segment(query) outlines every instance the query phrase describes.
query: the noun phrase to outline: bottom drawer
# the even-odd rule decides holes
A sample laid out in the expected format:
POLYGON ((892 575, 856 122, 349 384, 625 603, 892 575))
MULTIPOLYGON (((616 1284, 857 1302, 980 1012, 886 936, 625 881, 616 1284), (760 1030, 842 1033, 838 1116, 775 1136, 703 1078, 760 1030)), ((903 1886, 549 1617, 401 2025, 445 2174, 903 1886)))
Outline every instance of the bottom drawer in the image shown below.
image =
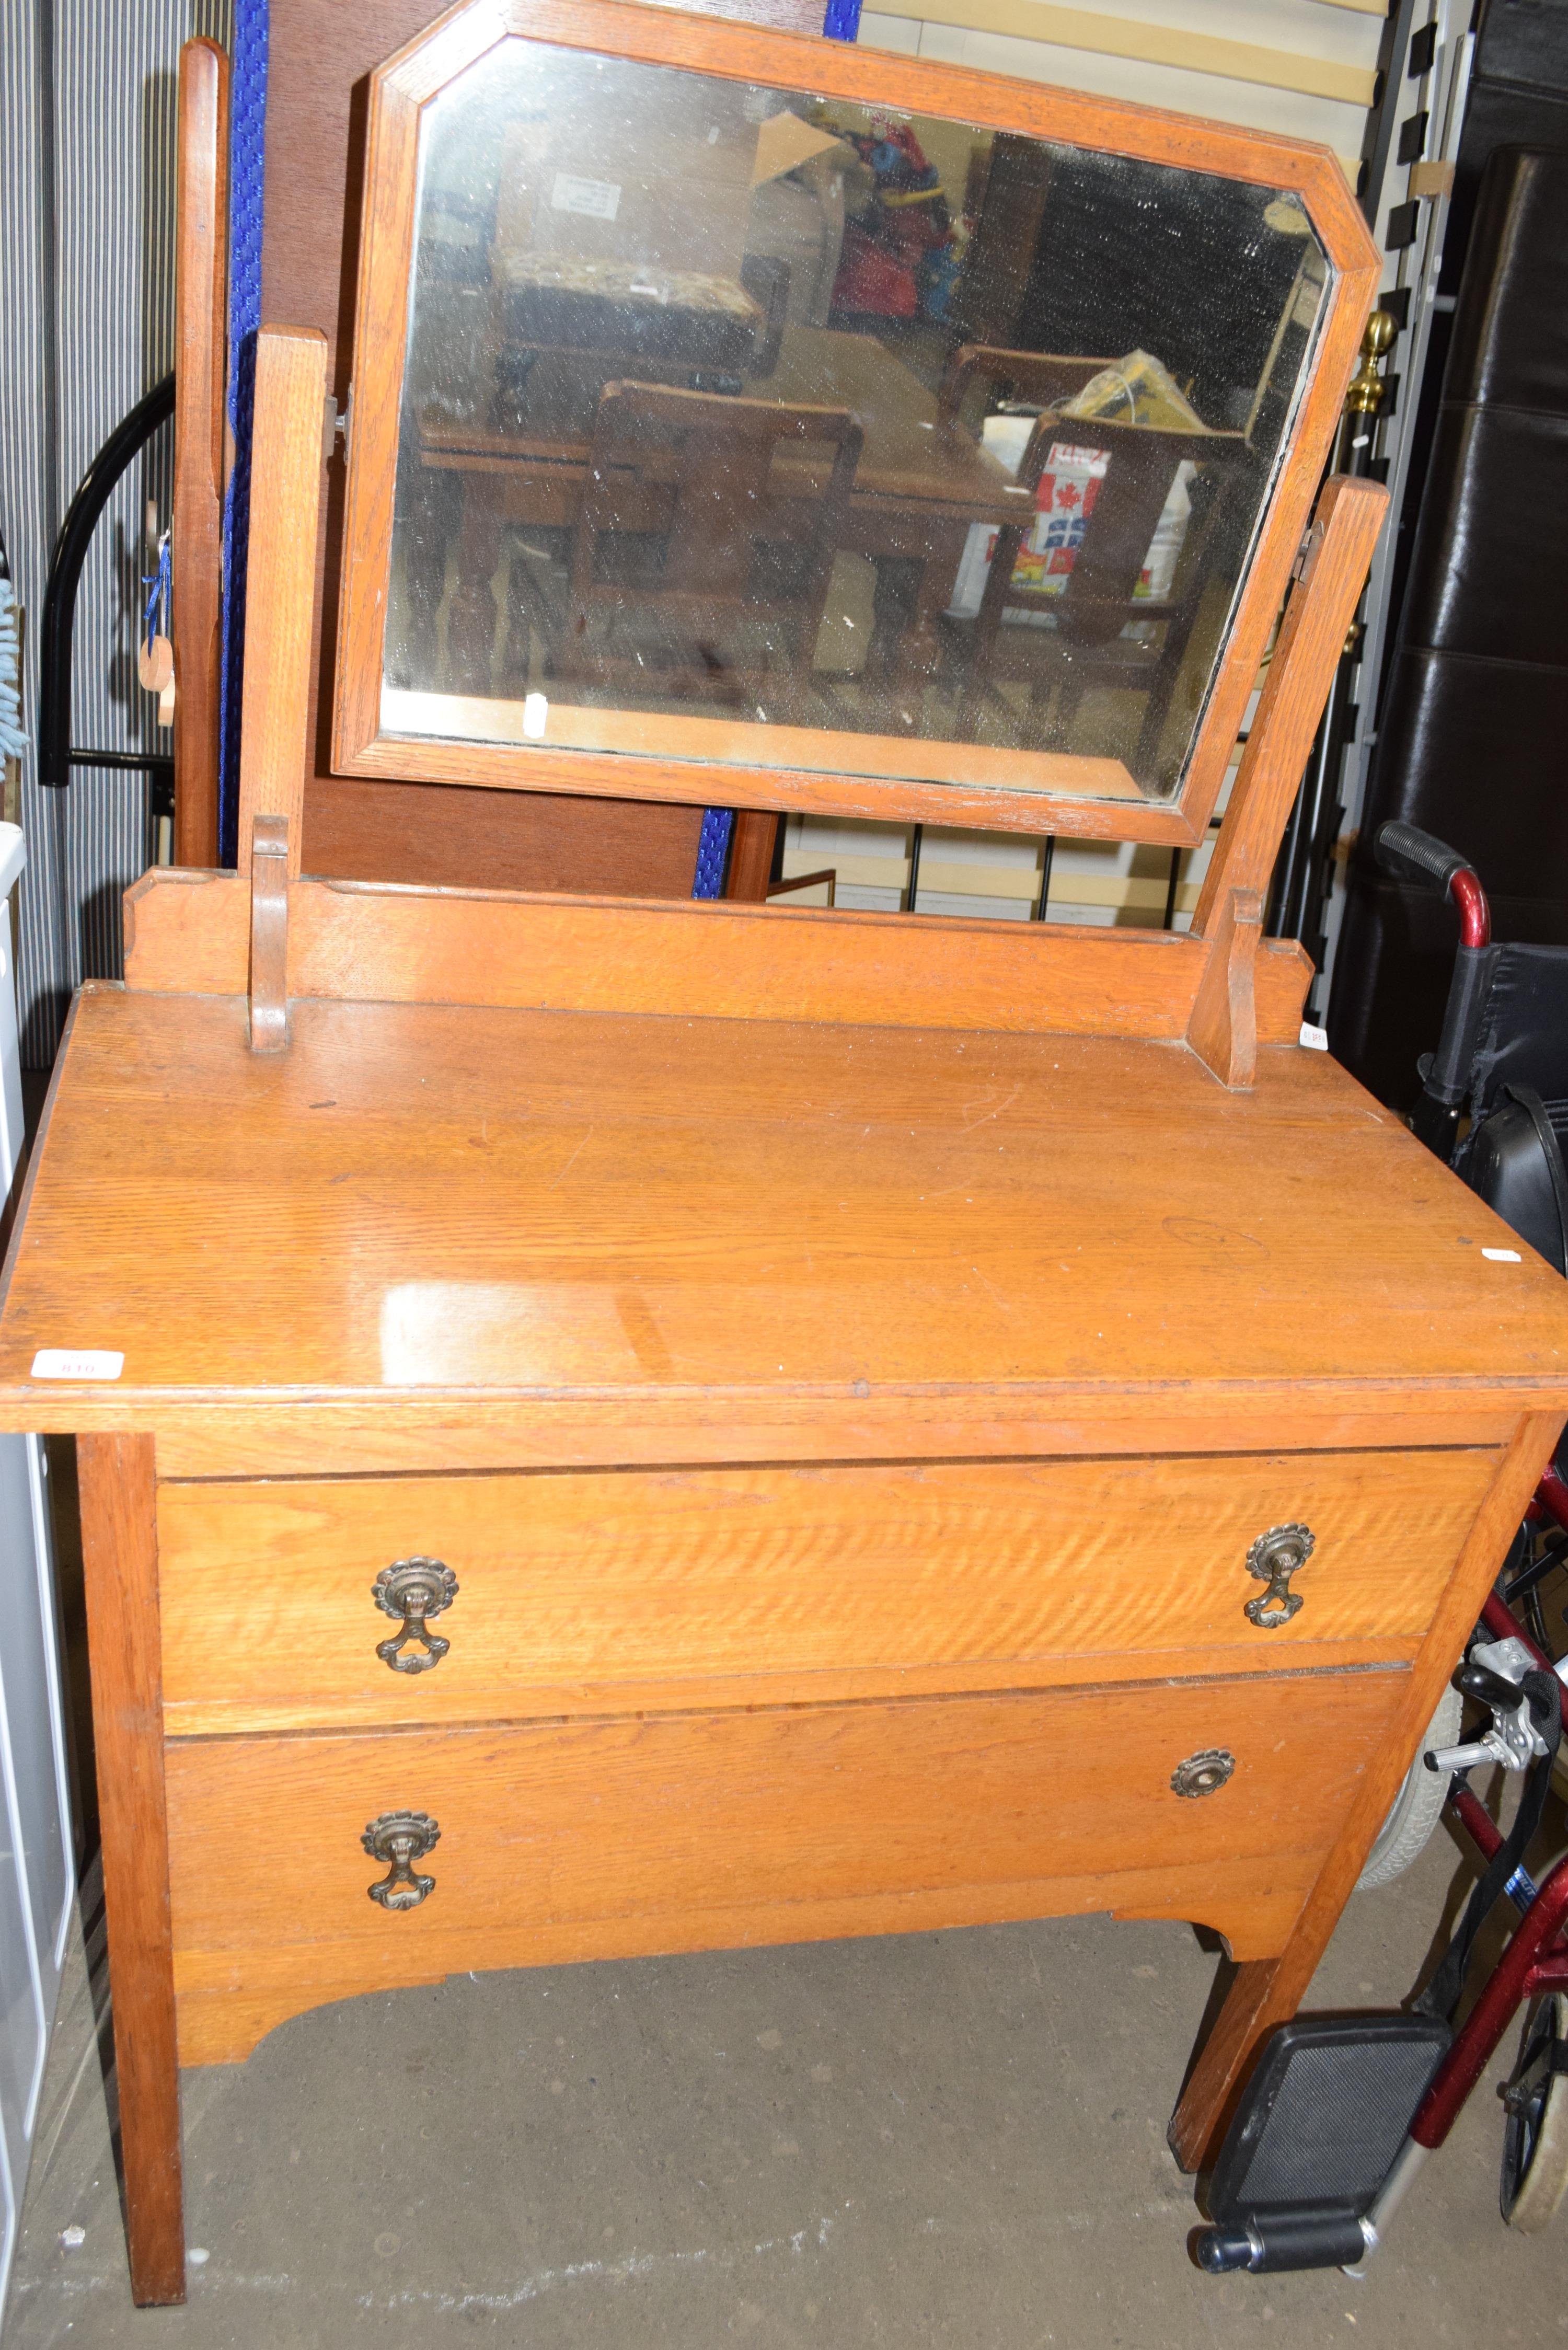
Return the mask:
POLYGON ((171 1742, 166 1754, 181 2061, 238 2059, 284 2017, 349 1993, 438 1979, 457 1970, 903 1930, 1094 1910, 1188 1918, 1220 1929, 1241 1959, 1278 1951, 1410 1682, 1405 1671, 1361 1670, 885 1702, 371 1734, 334 1733, 171 1742), (440 1840, 412 1868, 434 1884, 416 1907, 389 1910, 367 1895, 388 1872, 361 1845, 368 1823, 399 1810, 434 1815, 440 1840), (1217 1750, 1233 1765, 1210 1793, 1182 1794, 1172 1783, 1183 1762, 1217 1750))

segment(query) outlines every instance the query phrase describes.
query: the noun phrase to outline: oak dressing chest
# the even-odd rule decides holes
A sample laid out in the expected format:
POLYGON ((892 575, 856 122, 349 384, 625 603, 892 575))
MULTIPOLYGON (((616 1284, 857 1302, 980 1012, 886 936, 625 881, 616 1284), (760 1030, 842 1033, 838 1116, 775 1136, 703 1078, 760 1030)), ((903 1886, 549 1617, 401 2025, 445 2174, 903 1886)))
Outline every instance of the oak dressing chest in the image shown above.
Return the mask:
MULTIPOLYGON (((1204 841, 1275 608, 1298 569, 1189 934, 873 913, 554 899, 317 881, 297 872, 324 384, 318 337, 265 332, 258 350, 240 872, 151 871, 127 897, 125 981, 78 997, 11 1245, 0 1324, 0 1423, 78 1435, 128 2215, 138 2300, 183 2296, 177 2065, 242 2060, 265 2032, 321 2002, 476 1969, 1096 1911, 1195 1920, 1224 1935, 1236 1971, 1171 2127, 1189 2168, 1211 2147, 1260 2037, 1303 1993, 1568 1409, 1564 1286, 1300 1032, 1305 958, 1262 937, 1262 893, 1381 519, 1381 492, 1337 480, 1307 514, 1358 339, 1374 265, 1334 161, 1317 151, 975 75, 617 5, 473 0, 383 70, 373 89, 360 316, 383 319, 384 367, 356 387, 335 721, 341 773, 628 793, 1191 846, 1204 841), (515 217, 601 228, 624 200, 564 170, 527 101, 538 73, 586 106, 586 60, 688 78, 679 136, 711 145, 744 224, 761 126, 836 140, 867 252, 910 256, 899 213, 969 151, 1033 203, 1043 253, 1080 156, 1159 174, 1253 191, 1275 236, 1252 406, 1152 352, 1195 421, 1186 552, 1130 623, 1110 590, 1116 550, 1087 523, 1041 646, 1041 678, 1013 696, 988 660, 1035 527, 989 522, 992 631, 949 606, 951 518, 928 541, 919 478, 864 524, 831 503, 807 406, 760 473, 766 380, 717 393, 660 379, 641 443, 617 443, 628 553, 574 664, 550 601, 570 613, 585 460, 558 453, 513 371, 504 463, 541 484, 488 693, 439 671, 462 577, 435 579, 434 651, 417 650, 423 435, 400 410, 426 296, 493 317, 455 182, 427 255, 415 196, 442 187, 445 93, 503 69, 515 217), (670 589, 688 497, 721 504, 744 476, 755 562, 670 589), (834 653, 812 567, 846 616, 880 598, 881 664, 834 653), (680 399, 735 401, 735 435, 676 445, 680 399), (1224 430, 1254 453, 1205 493, 1206 436, 1224 430), (637 647, 667 674, 627 684, 637 647)), ((961 248, 961 326, 932 309, 930 243, 909 265, 920 309, 887 359, 930 379, 945 348, 1024 362, 1035 258, 961 248)), ((1100 418, 1106 508, 1137 554, 1178 483, 1100 418)), ((1036 481, 1094 442, 1096 418, 1023 405, 1036 481)), ((672 220, 656 156, 636 164, 642 216, 672 220)), ((462 404, 423 345, 428 401, 462 404)), ((956 405, 933 430, 991 446, 956 405)))

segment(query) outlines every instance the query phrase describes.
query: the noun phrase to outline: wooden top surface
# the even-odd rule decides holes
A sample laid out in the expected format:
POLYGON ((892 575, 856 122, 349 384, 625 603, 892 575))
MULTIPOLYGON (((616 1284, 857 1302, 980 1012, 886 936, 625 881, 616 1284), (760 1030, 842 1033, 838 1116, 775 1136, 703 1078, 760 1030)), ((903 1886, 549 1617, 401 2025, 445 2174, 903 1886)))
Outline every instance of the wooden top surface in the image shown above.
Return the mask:
MULTIPOLYGON (((854 483, 856 494, 959 506, 978 518, 1015 518, 1014 504, 1027 515, 1031 508, 1002 466, 971 434, 943 420, 937 394, 873 337, 836 329, 787 327, 774 372, 746 383, 746 397, 783 404, 849 409, 866 433, 854 483)), ((595 404, 586 399, 568 414, 541 413, 530 429, 514 434, 427 415, 419 425, 424 463, 458 470, 510 472, 540 463, 581 472, 588 463, 595 404)), ((779 459, 781 477, 812 486, 822 469, 807 456, 779 459)), ((635 380, 636 368, 629 360, 621 372, 635 380)))
POLYGON ((1568 1410, 1568 1288, 1322 1053, 1265 1049, 1254 1094, 1227 1095, 1182 1045, 1097 1038, 297 1001, 289 1051, 269 1059, 247 1051, 244 999, 87 990, 80 997, 12 1257, 0 1326, 0 1425, 50 1429, 192 1426, 203 1410, 337 1403, 385 1423, 497 1399, 529 1410, 573 1398, 613 1404, 637 1458, 636 1406, 731 1420, 760 1399, 808 1413, 818 1456, 833 1456, 836 1429, 909 1398, 998 1417, 1007 1398, 1132 1398, 1137 1411, 1199 1388, 1253 1405, 1336 1398, 1349 1409, 1459 1388, 1492 1404, 1568 1410), (32 1380, 42 1348, 123 1352, 124 1375, 111 1385, 32 1380), (1489 1261, 1482 1247, 1520 1247, 1521 1263, 1489 1261))

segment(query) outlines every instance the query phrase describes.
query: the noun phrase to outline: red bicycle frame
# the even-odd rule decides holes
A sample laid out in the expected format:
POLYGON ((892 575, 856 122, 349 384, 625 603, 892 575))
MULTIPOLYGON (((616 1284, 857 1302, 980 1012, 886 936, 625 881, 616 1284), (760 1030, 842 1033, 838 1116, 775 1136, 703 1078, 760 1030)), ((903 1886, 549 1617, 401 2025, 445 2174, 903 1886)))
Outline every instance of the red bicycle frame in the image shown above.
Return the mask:
MULTIPOLYGON (((1568 1858, 1560 1860, 1528 1902, 1506 1950, 1433 2077, 1410 2124, 1408 2137, 1428 2151, 1440 2147, 1520 2007, 1544 1991, 1568 1991, 1568 1858)), ((1454 1812, 1488 1865, 1503 1842, 1500 1830, 1467 1785, 1459 1785, 1450 1799, 1454 1812)), ((1552 1672, 1551 1662, 1522 1630, 1506 1604, 1494 1594, 1483 1605, 1483 1619, 1492 1638, 1522 1640, 1539 1669, 1552 1672)), ((1543 1483, 1541 1498, 1555 1517, 1558 1492, 1548 1496, 1543 1483)), ((1568 1491, 1552 1471, 1552 1480, 1568 1503, 1568 1491)))

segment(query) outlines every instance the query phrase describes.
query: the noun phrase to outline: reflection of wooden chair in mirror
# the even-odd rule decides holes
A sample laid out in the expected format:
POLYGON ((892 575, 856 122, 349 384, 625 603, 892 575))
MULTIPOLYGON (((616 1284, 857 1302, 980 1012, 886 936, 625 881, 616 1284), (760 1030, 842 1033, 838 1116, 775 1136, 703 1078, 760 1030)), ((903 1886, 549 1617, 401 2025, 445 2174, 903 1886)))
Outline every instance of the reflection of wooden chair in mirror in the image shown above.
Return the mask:
POLYGON ((1111 359, 1014 350, 971 343, 961 346, 946 367, 940 392, 940 413, 949 429, 967 430, 979 439, 985 417, 1004 399, 1040 408, 1054 407, 1080 392, 1096 376, 1116 363, 1111 359))
POLYGON ((575 530, 565 625, 553 630, 550 671, 643 693, 692 694, 712 699, 780 697, 792 718, 804 705, 844 515, 860 449, 861 429, 846 410, 793 406, 627 383, 607 386, 597 408, 587 478, 575 530), (779 458, 831 448, 831 466, 780 472, 779 458))
POLYGON ((1250 452, 1244 436, 1061 415, 1054 411, 1111 362, 968 346, 956 354, 943 388, 944 406, 955 420, 973 411, 975 385, 1043 407, 1018 469, 1018 482, 1035 497, 1054 445, 1095 446, 1110 457, 1069 573, 1053 590, 1016 577, 1019 556, 1034 515, 998 533, 978 614, 971 619, 945 618, 944 626, 961 673, 960 731, 973 737, 985 703, 1002 681, 1022 681, 1029 690, 1029 727, 1045 705, 1055 702, 1055 733, 1068 738, 1082 697, 1093 683, 1126 684, 1146 696, 1133 772, 1145 778, 1152 765, 1208 574, 1202 556, 1215 537, 1231 486, 1245 477, 1250 452), (1137 594, 1157 529, 1183 462, 1197 463, 1190 516, 1173 577, 1164 594, 1137 594), (1131 623, 1141 624, 1137 638, 1124 633, 1131 623))

